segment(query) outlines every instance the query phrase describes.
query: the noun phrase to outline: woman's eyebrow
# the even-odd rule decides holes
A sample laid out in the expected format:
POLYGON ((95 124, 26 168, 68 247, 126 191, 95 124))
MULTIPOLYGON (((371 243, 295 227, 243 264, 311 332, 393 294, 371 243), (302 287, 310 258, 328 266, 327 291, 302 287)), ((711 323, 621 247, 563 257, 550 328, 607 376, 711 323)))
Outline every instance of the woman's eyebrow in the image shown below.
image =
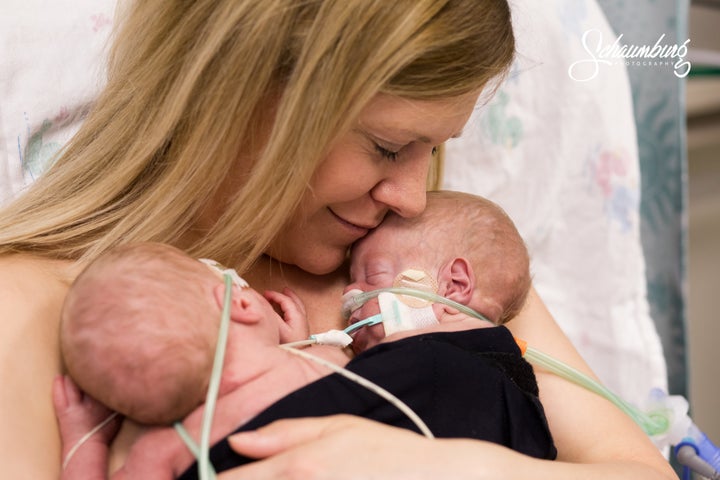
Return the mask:
MULTIPOLYGON (((424 135, 411 131, 401 131, 402 134, 414 139, 420 142, 429 144, 434 143, 430 138, 424 135)), ((463 130, 461 130, 448 138, 453 139, 459 138, 463 134, 463 130)))
MULTIPOLYGON (((397 130, 393 133, 396 133, 405 137, 414 139, 414 141, 420 141, 418 142, 429 144, 434 143, 430 138, 426 136, 412 131, 406 130, 397 130)), ((384 142, 390 143, 394 143, 380 137, 370 132, 363 128, 353 128, 353 131, 364 135, 372 139, 378 140, 384 142)), ((459 131, 448 138, 453 139, 459 138, 463 135, 463 130, 459 131)))
MULTIPOLYGON (((414 138, 416 142, 417 141, 423 143, 435 143, 429 138, 424 135, 420 135, 413 132, 400 132, 404 135, 406 135, 410 138, 414 138)), ((460 131, 449 136, 452 138, 459 138, 462 136, 463 132, 461 129, 460 131)), ((370 133, 364 132, 370 136, 376 138, 376 136, 370 133)), ((377 138, 380 140, 382 139, 377 138)))

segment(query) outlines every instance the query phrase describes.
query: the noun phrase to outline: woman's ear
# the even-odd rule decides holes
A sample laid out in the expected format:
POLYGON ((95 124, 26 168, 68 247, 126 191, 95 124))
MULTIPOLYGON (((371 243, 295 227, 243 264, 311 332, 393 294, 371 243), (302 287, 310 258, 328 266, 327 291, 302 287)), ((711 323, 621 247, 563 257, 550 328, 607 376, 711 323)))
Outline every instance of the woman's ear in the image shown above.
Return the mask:
MULTIPOLYGON (((256 303, 251 295, 246 295, 241 287, 233 284, 232 291, 230 309, 230 319, 236 322, 248 324, 256 323, 261 320, 261 315, 255 307, 256 303)), ((225 287, 224 283, 219 283, 214 287, 213 292, 215 300, 221 312, 224 308, 225 294, 225 287)))
POLYGON ((475 280, 472 267, 467 259, 460 257, 456 257, 446 264, 440 269, 438 281, 441 295, 447 298, 464 305, 469 304, 473 296, 475 288, 475 280))

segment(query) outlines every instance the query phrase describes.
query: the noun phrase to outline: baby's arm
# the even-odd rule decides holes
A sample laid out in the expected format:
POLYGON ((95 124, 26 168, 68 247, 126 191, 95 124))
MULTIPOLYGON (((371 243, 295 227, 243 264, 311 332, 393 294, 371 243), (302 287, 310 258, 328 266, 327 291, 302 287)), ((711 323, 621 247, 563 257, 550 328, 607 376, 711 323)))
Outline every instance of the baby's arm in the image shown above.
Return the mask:
POLYGON ((310 334, 305 307, 302 301, 292 289, 285 288, 282 293, 275 291, 267 291, 263 294, 267 300, 279 306, 282 312, 282 316, 284 321, 284 325, 281 329, 280 334, 280 339, 281 343, 286 343, 298 341, 307 340, 310 334))
MULTIPOLYGON (((308 340, 310 336, 309 326, 306 311, 303 303, 294 291, 286 287, 282 293, 274 291, 266 291, 264 295, 267 300, 278 305, 282 312, 284 323, 281 327, 280 334, 280 344, 308 340)), ((345 351, 336 346, 324 345, 314 345, 310 353, 341 366, 347 364, 349 358, 345 351)))
POLYGON ((111 415, 112 411, 89 396, 80 391, 74 382, 67 376, 57 376, 54 380, 52 390, 53 402, 55 409, 62 441, 62 459, 68 462, 64 467, 61 476, 61 480, 86 479, 107 479, 109 444, 118 432, 122 420, 119 416, 110 421, 75 450, 70 459, 66 460, 75 446, 85 435, 111 415))

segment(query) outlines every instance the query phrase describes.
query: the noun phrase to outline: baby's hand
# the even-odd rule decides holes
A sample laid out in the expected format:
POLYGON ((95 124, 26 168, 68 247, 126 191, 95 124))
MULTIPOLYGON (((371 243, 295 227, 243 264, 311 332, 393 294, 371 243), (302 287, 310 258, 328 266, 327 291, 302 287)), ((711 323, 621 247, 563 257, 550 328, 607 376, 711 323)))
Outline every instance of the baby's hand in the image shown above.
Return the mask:
MULTIPOLYGON (((83 393, 69 376, 57 375, 54 380, 52 388, 53 402, 61 436, 64 459, 71 449, 90 431, 110 416, 113 412, 92 397, 83 393)), ((116 435, 122 422, 122 418, 118 416, 111 421, 92 436, 88 441, 109 445, 116 435)))
POLYGON ((280 342, 284 343, 307 340, 310 334, 305 307, 301 300, 293 290, 285 288, 282 293, 275 291, 267 291, 263 294, 267 300, 279 306, 282 312, 284 324, 280 331, 280 342))

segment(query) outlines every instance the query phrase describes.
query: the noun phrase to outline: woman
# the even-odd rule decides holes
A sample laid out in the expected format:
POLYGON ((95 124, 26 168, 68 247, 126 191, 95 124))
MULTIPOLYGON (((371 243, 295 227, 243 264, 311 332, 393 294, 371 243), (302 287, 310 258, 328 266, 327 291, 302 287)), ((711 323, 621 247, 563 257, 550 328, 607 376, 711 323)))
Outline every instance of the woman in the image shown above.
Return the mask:
MULTIPOLYGON (((125 14, 110 60, 108 84, 83 126, 53 166, 31 189, 0 213, 0 347, 3 387, 0 399, 0 444, 7 478, 56 479, 61 459, 50 397, 52 378, 63 370, 58 348, 58 317, 67 287, 83 264, 114 245, 134 241, 162 241, 237 268, 254 286, 291 286, 304 298, 314 332, 339 325, 337 302, 346 279, 342 268, 348 246, 382 221, 389 210, 411 217, 424 209, 426 176, 439 144, 460 133, 482 88, 494 77, 505 72, 513 56, 513 40, 507 4, 496 0, 261 0, 200 0, 194 2, 138 1, 125 14)), ((610 405, 560 380, 540 373, 539 383, 561 461, 537 463, 513 452, 473 441, 425 441, 411 434, 355 419, 334 418, 275 424, 259 434, 260 439, 236 438, 236 447, 258 456, 278 454, 244 469, 229 470, 220 478, 347 478, 345 465, 308 463, 324 458, 343 460, 349 447, 375 459, 352 467, 359 477, 436 477, 438 472, 490 478, 529 474, 542 478, 671 478, 672 474, 644 435, 610 405)), ((511 327, 516 334, 564 360, 584 366, 535 296, 511 327)), ((112 447, 113 458, 119 463, 134 430, 128 424, 112 447)))

